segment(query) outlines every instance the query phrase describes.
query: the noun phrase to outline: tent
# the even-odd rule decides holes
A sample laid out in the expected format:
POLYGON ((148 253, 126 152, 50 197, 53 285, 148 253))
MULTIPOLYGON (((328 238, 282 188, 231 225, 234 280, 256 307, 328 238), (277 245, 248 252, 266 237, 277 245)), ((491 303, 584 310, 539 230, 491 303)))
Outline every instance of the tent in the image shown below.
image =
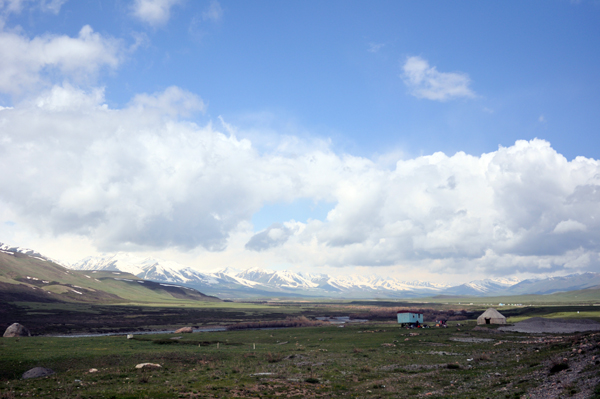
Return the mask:
POLYGON ((477 318, 477 325, 486 324, 506 324, 506 317, 493 308, 489 308, 482 314, 477 318))

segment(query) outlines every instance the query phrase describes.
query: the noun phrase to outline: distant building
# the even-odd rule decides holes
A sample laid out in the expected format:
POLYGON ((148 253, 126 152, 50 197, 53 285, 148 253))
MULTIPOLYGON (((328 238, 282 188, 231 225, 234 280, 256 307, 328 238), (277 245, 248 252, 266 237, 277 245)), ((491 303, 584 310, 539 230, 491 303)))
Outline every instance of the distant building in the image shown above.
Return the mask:
POLYGON ((397 314, 397 319, 399 324, 403 325, 410 325, 408 324, 418 325, 423 324, 423 313, 417 313, 409 311, 399 311, 397 314))
POLYGON ((488 324, 506 324, 506 317, 493 308, 489 308, 482 314, 477 318, 477 325, 488 324))

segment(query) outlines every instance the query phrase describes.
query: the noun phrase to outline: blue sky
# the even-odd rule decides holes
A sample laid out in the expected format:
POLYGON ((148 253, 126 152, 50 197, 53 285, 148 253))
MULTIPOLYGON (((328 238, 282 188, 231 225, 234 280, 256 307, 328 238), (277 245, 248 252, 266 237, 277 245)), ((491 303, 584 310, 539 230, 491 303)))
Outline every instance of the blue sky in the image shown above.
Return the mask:
POLYGON ((15 173, 0 180, 0 239, 71 260, 98 252, 133 251, 169 257, 202 269, 216 266, 329 269, 337 273, 382 271, 425 278, 464 279, 468 273, 480 276, 555 274, 598 269, 600 225, 596 222, 600 120, 600 3, 596 1, 463 2, 334 1, 318 2, 148 0, 116 1, 0 0, 0 150, 5 156, 0 166, 15 173), (263 247, 248 245, 258 233, 262 238, 263 247), (433 194, 445 186, 452 194, 433 194), (23 190, 8 190, 18 184, 23 190))

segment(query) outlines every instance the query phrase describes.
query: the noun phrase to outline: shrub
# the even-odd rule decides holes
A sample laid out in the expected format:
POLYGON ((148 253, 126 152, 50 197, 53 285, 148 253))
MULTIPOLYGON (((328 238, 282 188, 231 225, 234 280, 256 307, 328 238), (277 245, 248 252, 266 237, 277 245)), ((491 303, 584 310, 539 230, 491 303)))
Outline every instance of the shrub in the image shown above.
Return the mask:
POLYGON ((266 356, 267 361, 270 363, 276 363, 281 361, 282 359, 283 361, 283 355, 279 353, 274 353, 268 352, 266 356))
POLYGON ((569 368, 569 366, 567 362, 561 361, 563 362, 554 362, 551 368, 550 369, 550 373, 553 374, 569 368))

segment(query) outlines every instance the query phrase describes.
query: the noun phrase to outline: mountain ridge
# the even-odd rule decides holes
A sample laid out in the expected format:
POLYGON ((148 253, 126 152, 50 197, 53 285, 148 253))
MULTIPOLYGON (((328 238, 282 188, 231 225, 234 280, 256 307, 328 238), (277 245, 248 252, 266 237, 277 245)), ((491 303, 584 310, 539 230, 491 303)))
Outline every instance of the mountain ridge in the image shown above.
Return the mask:
MULTIPOLYGON (((384 298, 413 298, 444 295, 459 296, 485 296, 539 294, 549 294, 562 291, 571 291, 585 289, 600 285, 600 273, 588 273, 538 279, 492 278, 472 281, 454 286, 417 280, 405 281, 390 277, 353 275, 335 277, 322 273, 293 272, 289 270, 277 271, 255 267, 243 270, 228 267, 208 272, 202 272, 175 262, 149 257, 140 257, 125 252, 94 257, 88 257, 72 264, 61 263, 66 267, 73 270, 102 271, 112 271, 130 273, 138 278, 163 283, 177 284, 194 288, 207 294, 227 299, 239 299, 255 297, 321 297, 339 299, 384 298)), ((0 243, 0 253, 17 252, 43 260, 51 260, 33 250, 0 243)))

